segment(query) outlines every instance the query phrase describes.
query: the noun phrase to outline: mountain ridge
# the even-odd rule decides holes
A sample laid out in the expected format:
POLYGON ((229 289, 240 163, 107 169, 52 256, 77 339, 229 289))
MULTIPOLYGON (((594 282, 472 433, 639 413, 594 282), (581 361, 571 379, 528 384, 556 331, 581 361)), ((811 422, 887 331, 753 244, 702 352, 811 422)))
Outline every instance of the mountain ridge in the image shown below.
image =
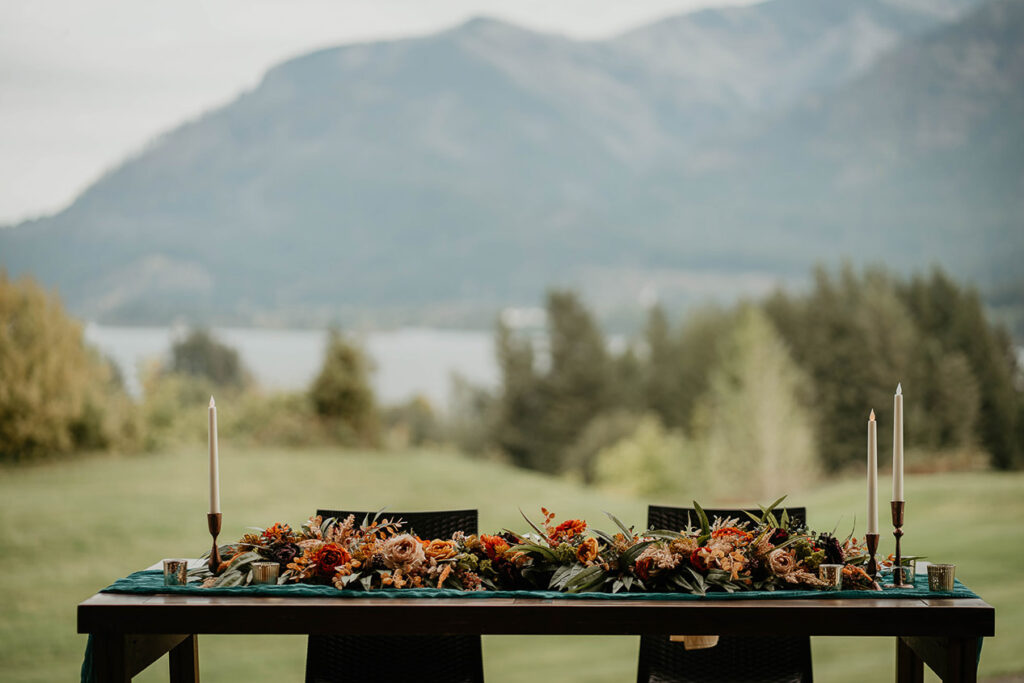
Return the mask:
MULTIPOLYGON (((788 62, 773 63, 754 80, 804 86, 768 96, 735 97, 735 81, 708 67, 701 87, 691 86, 678 58, 653 59, 638 29, 605 41, 578 41, 481 18, 429 36, 320 49, 270 68, 259 84, 229 104, 174 129, 95 183, 63 212, 0 232, 0 264, 58 287, 74 311, 101 320, 154 322, 181 315, 213 320, 294 322, 378 318, 396 321, 486 321, 500 305, 533 302, 546 285, 573 285, 601 295, 603 311, 635 303, 636 294, 653 283, 668 300, 702 297, 693 276, 762 282, 794 277, 812 262, 858 251, 849 213, 863 199, 821 184, 849 156, 866 153, 855 143, 827 165, 805 149, 816 133, 813 102, 826 113, 866 76, 893 78, 877 69, 941 20, 934 8, 914 13, 907 2, 817 2, 822 29, 799 42, 773 33, 789 13, 809 0, 774 0, 751 8, 687 15, 675 22, 747 23, 731 40, 742 43, 751 24, 768 37, 745 57, 752 65, 788 48, 788 62), (895 52, 877 39, 862 45, 864 35, 900 35, 895 52), (757 138, 777 120, 789 129, 772 139, 757 138), (861 71, 861 50, 877 51, 872 69, 861 71), (820 71, 817 59, 830 54, 842 67, 820 71)), ((917 266, 927 265, 918 252, 928 230, 913 225, 890 256, 917 266)), ((959 273, 976 276, 988 255, 976 255, 959 273)), ((959 245, 927 252, 942 263, 957 255, 959 245)), ((939 7, 950 16, 971 4, 952 1, 939 7)), ((888 197, 895 216, 908 210, 898 197, 888 197)), ((881 239, 894 223, 887 218, 871 235, 881 239)), ((645 27, 663 37, 667 22, 645 27)), ((885 256, 875 249, 860 260, 885 256)), ((1004 187, 993 203, 1006 203, 1004 187)))

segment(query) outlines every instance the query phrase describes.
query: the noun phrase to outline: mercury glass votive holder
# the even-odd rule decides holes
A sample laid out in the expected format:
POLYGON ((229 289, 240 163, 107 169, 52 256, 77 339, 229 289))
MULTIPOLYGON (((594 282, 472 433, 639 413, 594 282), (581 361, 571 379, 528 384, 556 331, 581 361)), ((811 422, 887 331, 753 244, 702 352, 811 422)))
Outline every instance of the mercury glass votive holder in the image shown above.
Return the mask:
POLYGON ((839 591, 842 587, 842 572, 844 565, 840 564, 820 564, 818 570, 819 579, 826 583, 823 589, 829 591, 839 591))
POLYGON ((164 586, 183 586, 187 584, 188 574, 188 560, 184 559, 163 559, 163 566, 164 586))
POLYGON ((276 562, 252 562, 253 579, 252 582, 255 585, 276 585, 278 581, 280 565, 276 562))
POLYGON ((955 569, 955 564, 928 564, 928 583, 930 591, 954 591, 955 569))

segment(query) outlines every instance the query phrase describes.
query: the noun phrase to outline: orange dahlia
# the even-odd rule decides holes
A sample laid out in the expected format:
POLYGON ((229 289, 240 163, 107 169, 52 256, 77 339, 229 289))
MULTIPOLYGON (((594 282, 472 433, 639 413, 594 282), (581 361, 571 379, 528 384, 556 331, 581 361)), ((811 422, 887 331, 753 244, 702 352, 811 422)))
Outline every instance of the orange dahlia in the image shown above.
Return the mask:
POLYGON ((510 547, 506 541, 499 536, 481 534, 479 538, 488 557, 493 560, 499 555, 504 553, 510 547))
POLYGON ((564 521, 553 529, 550 533, 552 540, 568 540, 585 532, 587 526, 586 522, 582 520, 573 519, 564 521))

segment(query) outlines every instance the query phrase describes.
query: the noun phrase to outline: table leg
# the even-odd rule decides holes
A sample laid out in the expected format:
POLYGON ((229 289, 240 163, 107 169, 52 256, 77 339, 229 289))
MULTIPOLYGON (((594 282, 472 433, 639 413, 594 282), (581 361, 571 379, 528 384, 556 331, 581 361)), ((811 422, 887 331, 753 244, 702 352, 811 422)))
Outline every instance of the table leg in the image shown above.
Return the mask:
POLYGON ((950 638, 948 646, 946 672, 945 681, 957 683, 977 683, 977 638, 950 638))
POLYGON ((921 661, 925 662, 945 683, 977 683, 978 638, 973 637, 959 638, 904 637, 899 639, 897 654, 897 671, 898 681, 921 681, 921 661))
POLYGON ((896 640, 896 679, 897 683, 923 683, 923 676, 924 662, 917 654, 903 639, 898 637, 896 640))
POLYGON ((199 683, 198 644, 198 638, 194 634, 188 636, 169 652, 169 661, 170 683, 199 683))
POLYGON ((131 683, 131 678, 126 653, 125 638, 123 634, 111 633, 94 633, 92 643, 94 667, 97 683, 131 683))

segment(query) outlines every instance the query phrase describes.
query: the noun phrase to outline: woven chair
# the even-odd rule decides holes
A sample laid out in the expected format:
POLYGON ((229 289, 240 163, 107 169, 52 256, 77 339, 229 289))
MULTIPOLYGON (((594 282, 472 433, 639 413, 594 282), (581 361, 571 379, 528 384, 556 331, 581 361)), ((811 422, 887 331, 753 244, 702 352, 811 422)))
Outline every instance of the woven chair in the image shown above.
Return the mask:
MULTIPOLYGON (((308 641, 305 680, 309 683, 327 683, 381 681, 400 683, 411 681, 418 683, 483 683, 481 639, 478 635, 416 636, 342 635, 310 635, 308 641)), ((448 538, 456 531, 477 533, 478 517, 476 509, 428 512, 386 512, 381 515, 390 519, 400 518, 405 521, 402 531, 414 533, 423 538, 448 538)), ((320 509, 316 513, 324 518, 335 517, 342 520, 352 513, 359 524, 367 512, 320 509)))
MULTIPOLYGON (((641 636, 637 683, 754 683, 801 683, 813 681, 810 641, 809 636, 721 636, 717 645, 708 649, 686 650, 683 642, 671 642, 667 634, 641 636)), ((677 530, 698 523, 695 511, 689 508, 648 506, 648 527, 677 530)), ((742 509, 705 509, 709 520, 719 517, 737 517, 743 520, 749 519, 742 509)), ((791 519, 806 521, 806 508, 786 508, 791 519)), ((752 514, 760 515, 760 510, 750 510, 752 514)))

